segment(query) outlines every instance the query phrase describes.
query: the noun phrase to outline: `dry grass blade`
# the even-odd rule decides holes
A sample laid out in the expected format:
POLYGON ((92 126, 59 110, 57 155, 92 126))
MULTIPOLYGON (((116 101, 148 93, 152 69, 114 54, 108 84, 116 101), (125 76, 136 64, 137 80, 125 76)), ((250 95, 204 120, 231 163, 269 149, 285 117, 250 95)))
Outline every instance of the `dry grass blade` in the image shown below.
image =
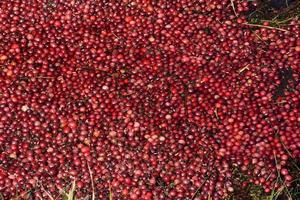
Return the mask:
MULTIPOLYGON (((282 180, 280 172, 277 168, 277 167, 276 168, 277 174, 277 178, 276 182, 278 182, 278 181, 282 183, 282 185, 274 194, 274 190, 273 189, 272 193, 270 197, 270 200, 275 200, 282 194, 284 190, 286 191, 285 195, 290 199, 292 199, 292 196, 287 188, 286 183, 286 182, 282 180)), ((273 150, 274 161, 275 159, 275 164, 276 166, 278 165, 277 156, 275 152, 273 150)))
POLYGON ((242 23, 245 25, 255 27, 264 28, 276 30, 284 32, 290 32, 288 30, 280 28, 269 26, 268 26, 257 24, 242 23))
POLYGON ((235 16, 237 16, 236 9, 235 10, 234 0, 231 0, 231 6, 234 12, 235 16))
POLYGON ((109 200, 113 200, 112 188, 110 182, 109 185, 109 200))
POLYGON ((296 159, 294 157, 288 149, 284 142, 280 139, 280 143, 281 143, 285 150, 288 154, 292 160, 292 162, 295 167, 299 172, 300 170, 300 169, 294 161, 296 159))
POLYGON ((209 200, 213 200, 211 196, 209 194, 208 199, 209 200))
POLYGON ((55 200, 51 194, 45 189, 42 183, 40 183, 41 187, 42 190, 46 193, 50 200, 55 200))
POLYGON ((92 193, 92 200, 95 200, 95 190, 94 186, 93 175, 90 167, 88 163, 87 164, 90 176, 91 181, 92 193))
POLYGON ((192 200, 194 200, 198 194, 202 189, 202 188, 204 185, 212 175, 212 173, 210 173, 210 175, 206 177, 204 181, 202 183, 197 189, 191 199, 192 200))

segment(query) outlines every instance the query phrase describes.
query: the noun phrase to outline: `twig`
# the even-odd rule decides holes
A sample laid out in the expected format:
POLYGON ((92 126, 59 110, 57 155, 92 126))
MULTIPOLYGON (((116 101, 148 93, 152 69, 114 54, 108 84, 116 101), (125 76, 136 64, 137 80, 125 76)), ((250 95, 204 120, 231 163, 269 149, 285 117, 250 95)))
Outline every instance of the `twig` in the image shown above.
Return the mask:
POLYGON ((246 66, 240 69, 239 70, 239 74, 240 74, 246 70, 249 70, 248 66, 250 65, 248 63, 246 66))
POLYGON ((47 77, 39 76, 34 78, 41 79, 54 79, 54 77, 47 77))
POLYGON ((290 32, 288 30, 275 27, 267 26, 258 24, 254 24, 244 23, 243 24, 248 26, 257 27, 270 29, 286 32, 290 32))
POLYGON ((214 109, 214 113, 216 117, 216 118, 220 124, 221 121, 218 115, 218 108, 216 108, 214 109))

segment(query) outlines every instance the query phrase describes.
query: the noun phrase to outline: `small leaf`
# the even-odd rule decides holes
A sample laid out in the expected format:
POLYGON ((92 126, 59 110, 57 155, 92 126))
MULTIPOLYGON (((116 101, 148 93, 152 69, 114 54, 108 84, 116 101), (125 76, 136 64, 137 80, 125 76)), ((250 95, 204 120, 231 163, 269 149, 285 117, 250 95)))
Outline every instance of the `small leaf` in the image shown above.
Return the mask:
POLYGON ((75 180, 74 180, 70 189, 68 193, 67 193, 63 190, 61 189, 62 196, 62 200, 75 200, 75 196, 76 184, 75 180))
POLYGON ((76 184, 75 179, 72 184, 71 190, 69 192, 68 196, 68 200, 74 200, 75 196, 76 184))

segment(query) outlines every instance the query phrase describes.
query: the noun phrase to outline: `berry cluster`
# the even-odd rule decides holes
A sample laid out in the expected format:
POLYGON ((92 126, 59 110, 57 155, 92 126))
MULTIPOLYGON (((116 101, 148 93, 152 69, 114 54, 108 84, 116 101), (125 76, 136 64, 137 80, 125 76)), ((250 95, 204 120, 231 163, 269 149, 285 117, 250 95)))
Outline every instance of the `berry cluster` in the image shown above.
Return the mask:
POLYGON ((95 193, 97 199, 104 199, 113 194, 114 199, 148 200, 169 199, 206 199, 210 196, 216 200, 226 197, 236 189, 235 183, 261 185, 267 193, 281 185, 276 181, 280 173, 286 187, 290 186, 293 178, 288 166, 291 160, 300 160, 300 83, 300 22, 292 19, 284 29, 271 27, 267 22, 259 26, 249 24, 244 14, 257 4, 249 1, 212 0, 163 0, 159 1, 137 0, 36 0, 32 1, 16 0, 0 0, 0 191, 6 200, 18 194, 23 196, 33 189, 33 196, 47 198, 48 193, 59 196, 59 189, 65 187, 75 180, 77 187, 76 194, 79 199, 95 193))

